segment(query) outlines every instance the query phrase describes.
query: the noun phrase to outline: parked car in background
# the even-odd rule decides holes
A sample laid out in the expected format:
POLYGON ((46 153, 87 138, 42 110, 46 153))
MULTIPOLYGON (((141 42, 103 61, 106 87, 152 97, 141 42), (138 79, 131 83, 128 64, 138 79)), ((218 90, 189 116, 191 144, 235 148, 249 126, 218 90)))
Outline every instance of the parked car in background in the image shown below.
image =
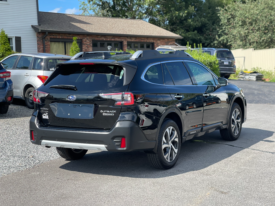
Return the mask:
POLYGON ((172 51, 183 51, 188 50, 188 47, 184 46, 176 45, 162 45, 158 47, 157 46, 156 50, 161 52, 172 51))
POLYGON ((34 108, 33 97, 33 91, 42 85, 47 79, 55 69, 57 64, 65 61, 70 60, 70 56, 51 54, 44 53, 32 54, 26 54, 20 53, 14 54, 9 56, 2 60, 3 67, 11 73, 11 79, 13 83, 14 87, 14 98, 24 99, 28 108, 34 108))
POLYGON ((126 152, 140 150, 146 151, 149 160, 154 167, 162 169, 172 168, 176 163, 180 155, 182 142, 218 130, 225 140, 234 141, 240 137, 242 126, 246 119, 247 113, 245 97, 241 89, 230 83, 224 78, 218 77, 206 66, 181 51, 165 54, 161 54, 153 49, 152 50, 138 51, 129 58, 118 62, 115 56, 108 59, 98 59, 72 60, 59 64, 57 68, 47 81, 38 89, 34 91, 35 111, 30 120, 30 141, 34 144, 50 147, 56 147, 60 156, 68 160, 76 160, 81 158, 90 150, 97 150, 117 152, 126 152))
POLYGON ((235 74, 236 72, 235 58, 234 57, 232 53, 229 49, 219 48, 202 48, 203 52, 208 53, 211 55, 216 55, 217 58, 219 62, 220 73, 221 77, 227 78, 227 79, 229 78, 231 74, 235 74))
POLYGON ((11 80, 9 79, 11 75, 11 73, 10 72, 5 70, 2 64, 0 62, 0 114, 5 114, 8 112, 9 106, 11 103, 13 99, 13 84, 11 80))
POLYGON ((110 58, 115 55, 125 55, 130 54, 129 52, 125 52, 109 51, 95 51, 93 52, 80 52, 75 55, 71 58, 71 60, 82 59, 94 59, 92 58, 101 59, 106 59, 110 58))

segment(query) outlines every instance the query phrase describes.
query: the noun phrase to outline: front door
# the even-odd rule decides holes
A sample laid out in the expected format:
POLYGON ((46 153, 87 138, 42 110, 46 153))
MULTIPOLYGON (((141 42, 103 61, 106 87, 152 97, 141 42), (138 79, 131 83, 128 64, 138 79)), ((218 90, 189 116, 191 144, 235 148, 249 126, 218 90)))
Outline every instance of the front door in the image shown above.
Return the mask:
POLYGON ((213 76, 207 69, 200 65, 194 62, 187 62, 185 63, 193 77, 197 85, 202 88, 203 94, 204 115, 203 118, 203 126, 204 130, 211 129, 215 129, 215 128, 227 123, 227 117, 229 105, 228 104, 228 94, 224 91, 223 87, 217 89, 217 84, 213 76))
POLYGON ((165 64, 164 62, 163 67, 165 79, 165 85, 171 85, 169 88, 172 98, 176 107, 181 111, 184 123, 183 122, 184 128, 184 135, 191 138, 200 132, 202 127, 203 109, 203 91, 201 87, 194 85, 191 80, 190 76, 183 63, 183 62, 170 62, 165 64))

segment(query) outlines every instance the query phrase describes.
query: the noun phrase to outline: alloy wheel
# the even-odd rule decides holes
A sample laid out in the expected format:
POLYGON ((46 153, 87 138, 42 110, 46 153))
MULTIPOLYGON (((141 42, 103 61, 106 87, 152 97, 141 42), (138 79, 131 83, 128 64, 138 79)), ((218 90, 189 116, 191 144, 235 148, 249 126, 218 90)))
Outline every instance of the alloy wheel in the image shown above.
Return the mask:
POLYGON ((238 108, 237 108, 233 111, 232 116, 231 125, 232 133, 236 136, 238 135, 241 129, 241 114, 238 108))
POLYGON ((33 104, 33 92, 29 92, 28 96, 28 100, 30 104, 33 104))
POLYGON ((163 155, 166 161, 168 162, 172 162, 176 157, 178 153, 179 143, 178 145, 179 141, 177 132, 175 128, 171 126, 169 126, 165 131, 163 135, 162 142, 162 149, 163 155))

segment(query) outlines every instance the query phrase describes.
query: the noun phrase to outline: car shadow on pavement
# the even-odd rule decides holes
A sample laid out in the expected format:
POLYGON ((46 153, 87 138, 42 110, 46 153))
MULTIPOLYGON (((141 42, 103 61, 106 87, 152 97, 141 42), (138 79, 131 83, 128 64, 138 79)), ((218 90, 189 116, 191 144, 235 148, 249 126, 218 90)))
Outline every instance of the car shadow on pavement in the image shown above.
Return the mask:
POLYGON ((144 152, 117 153, 113 152, 99 152, 87 154, 83 159, 76 161, 68 161, 59 168, 66 170, 84 173, 96 174, 113 176, 117 176, 137 178, 159 178, 176 175, 193 171, 197 171, 206 168, 232 156, 237 153, 247 149, 257 151, 271 153, 270 151, 262 151, 252 146, 260 142, 269 143, 274 143, 275 141, 266 139, 273 136, 274 132, 270 131, 250 128, 243 128, 241 136, 239 140, 232 142, 222 140, 220 133, 216 131, 210 134, 188 141, 183 144, 179 159, 175 167, 169 170, 158 170, 151 167, 144 152))

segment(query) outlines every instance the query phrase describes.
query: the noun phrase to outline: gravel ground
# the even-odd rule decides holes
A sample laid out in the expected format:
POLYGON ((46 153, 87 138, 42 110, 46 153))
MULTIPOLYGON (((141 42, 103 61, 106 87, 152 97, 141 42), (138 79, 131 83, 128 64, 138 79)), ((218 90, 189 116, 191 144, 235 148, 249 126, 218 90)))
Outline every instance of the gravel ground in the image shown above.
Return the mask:
POLYGON ((29 168, 46 161, 54 159, 59 157, 59 156, 54 148, 49 149, 42 147, 36 146, 30 143, 29 138, 29 119, 33 111, 23 106, 23 102, 17 100, 14 104, 10 106, 8 113, 4 115, 0 115, 0 125, 1 129, 0 142, 0 177, 7 174, 29 168))

